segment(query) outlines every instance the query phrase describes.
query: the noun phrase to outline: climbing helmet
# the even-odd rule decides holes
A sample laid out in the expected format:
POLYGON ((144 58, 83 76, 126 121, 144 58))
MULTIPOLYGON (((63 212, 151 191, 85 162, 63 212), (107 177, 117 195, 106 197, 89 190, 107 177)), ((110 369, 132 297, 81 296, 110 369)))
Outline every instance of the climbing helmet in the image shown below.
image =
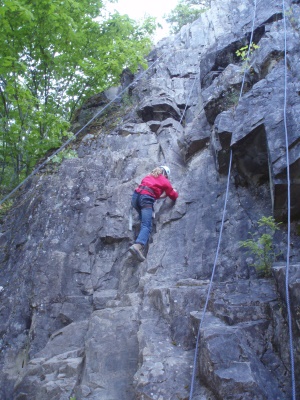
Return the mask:
POLYGON ((161 170, 162 168, 165 173, 168 179, 170 178, 170 171, 169 167, 164 165, 165 166, 160 166, 161 170))

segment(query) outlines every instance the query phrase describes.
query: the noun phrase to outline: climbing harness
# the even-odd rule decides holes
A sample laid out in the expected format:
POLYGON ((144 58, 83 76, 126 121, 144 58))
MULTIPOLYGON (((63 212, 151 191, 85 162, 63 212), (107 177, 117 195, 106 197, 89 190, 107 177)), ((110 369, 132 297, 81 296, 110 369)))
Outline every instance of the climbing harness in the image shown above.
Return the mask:
POLYGON ((155 196, 155 193, 150 187, 142 185, 140 185, 139 184, 138 189, 149 191, 148 192, 155 196))
POLYGON ((49 157, 33 171, 19 184, 7 195, 0 201, 0 205, 4 203, 7 200, 21 187, 32 177, 48 163, 55 156, 59 153, 72 141, 87 127, 98 117, 112 104, 114 103, 117 98, 121 97, 124 92, 126 91, 143 77, 147 72, 153 68, 155 64, 157 64, 161 57, 160 56, 157 60, 152 63, 149 67, 124 89, 112 100, 105 106, 94 115, 87 123, 70 138, 58 149, 49 157))
MULTIPOLYGON (((129 231, 132 231, 133 221, 133 215, 132 217, 133 211, 133 207, 132 203, 131 203, 129 211, 129 225, 128 227, 129 231)), ((155 194, 153 190, 147 186, 141 185, 139 185, 138 188, 142 190, 147 190, 147 191, 155 196, 155 194)), ((153 210, 153 212, 152 217, 155 218, 154 205, 154 204, 147 206, 146 204, 145 208, 152 208, 153 210)))

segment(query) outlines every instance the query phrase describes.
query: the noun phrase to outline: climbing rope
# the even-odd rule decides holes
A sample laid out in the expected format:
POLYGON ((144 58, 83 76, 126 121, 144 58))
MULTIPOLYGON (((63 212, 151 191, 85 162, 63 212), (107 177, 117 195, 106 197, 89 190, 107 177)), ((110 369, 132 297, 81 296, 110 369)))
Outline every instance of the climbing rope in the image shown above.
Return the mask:
POLYGON ((228 198, 230 179, 230 175, 232 160, 232 151, 230 151, 229 170, 228 174, 226 191, 222 218, 219 237, 216 254, 213 267, 210 281, 207 295, 205 305, 203 310, 202 317, 200 320, 197 337, 195 351, 193 367, 193 371, 191 384, 190 395, 189 400, 192 400, 194 385, 195 378, 196 374, 197 361, 198 351, 200 339, 201 329, 203 325, 204 319, 206 313, 209 300, 213 282, 213 280, 216 268, 217 258, 218 260, 219 251, 221 243, 223 229, 226 211, 226 206, 228 198))
MULTIPOLYGON (((287 203, 288 214, 287 253, 286 274, 285 281, 286 299, 288 319, 289 339, 291 369, 292 391, 292 399, 296 400, 295 379, 294 357, 293 350, 293 342, 292 323, 289 294, 289 269, 290 247, 290 222, 291 218, 290 203, 290 182, 289 159, 288 143, 287 120, 286 114, 287 94, 287 43, 285 9, 285 0, 283 0, 283 10, 284 32, 284 113, 284 124, 286 148, 287 181, 287 203)), ((215 260, 213 268, 210 282, 206 300, 199 326, 196 343, 190 394, 189 400, 192 400, 193 394, 197 363, 198 352, 200 337, 200 332, 203 325, 212 286, 213 279, 215 272, 220 245, 224 222, 230 179, 232 159, 232 149, 230 155, 229 167, 227 184, 224 207, 220 233, 215 260)), ((256 14, 256 2, 255 0, 254 9, 254 14, 251 34, 247 57, 248 59, 250 52, 253 39, 255 18, 256 14)), ((243 77, 239 99, 240 100, 242 96, 246 70, 243 77)))
MULTIPOLYGON (((253 16, 251 32, 249 44, 247 53, 247 57, 246 60, 249 60, 251 49, 252 44, 253 40, 254 31, 254 27, 256 15, 257 4, 256 0, 255 0, 254 5, 254 16, 253 16)), ((243 90, 245 82, 246 72, 246 68, 244 71, 241 88, 239 97, 239 101, 240 101, 243 93, 243 90)))
POLYGON ((58 149, 32 172, 19 184, 7 195, 0 201, 0 205, 4 203, 7 200, 21 187, 32 177, 48 163, 55 156, 59 153, 72 141, 87 127, 98 117, 118 98, 133 85, 138 81, 159 61, 161 57, 160 57, 155 61, 140 75, 123 90, 112 100, 105 106, 94 115, 87 123, 70 138, 58 149))
POLYGON ((181 124, 182 121, 185 115, 188 104, 193 90, 196 82, 199 79, 200 81, 200 72, 199 74, 199 78, 196 78, 195 78, 191 89, 189 93, 188 99, 187 99, 185 107, 183 113, 179 122, 181 124))
MULTIPOLYGON (((218 243, 216 253, 209 285, 205 303, 199 325, 198 330, 195 349, 192 378, 191 379, 191 385, 190 389, 189 400, 192 400, 193 396, 195 379, 196 375, 197 367, 197 362, 199 346, 201 331, 204 321, 210 296, 211 291, 216 268, 222 236, 226 212, 226 208, 228 197, 230 181, 231 174, 232 156, 232 149, 230 149, 230 154, 228 172, 227 182, 225 196, 222 218, 218 243)), ((254 31, 254 25, 256 17, 256 12, 257 4, 256 0, 254 0, 254 9, 250 40, 248 50, 247 57, 249 57, 250 52, 252 44, 253 37, 254 31)), ((246 68, 243 75, 243 76, 240 94, 239 99, 240 100, 242 96, 245 79, 246 73, 246 68)))
POLYGON ((290 355, 291 372, 292 388, 292 399, 296 400, 295 379, 294 358, 293 345, 292 319, 291 314, 289 292, 289 270, 290 248, 290 227, 291 213, 290 206, 291 202, 290 195, 290 178, 289 155, 288 133, 287 130, 287 117, 286 113, 287 99, 287 42, 286 21, 285 0, 282 1, 283 8, 284 37, 284 104, 283 113, 285 137, 286 155, 287 181, 287 199, 288 221, 287 242, 286 271, 285 282, 286 300, 288 320, 289 339, 290 355))

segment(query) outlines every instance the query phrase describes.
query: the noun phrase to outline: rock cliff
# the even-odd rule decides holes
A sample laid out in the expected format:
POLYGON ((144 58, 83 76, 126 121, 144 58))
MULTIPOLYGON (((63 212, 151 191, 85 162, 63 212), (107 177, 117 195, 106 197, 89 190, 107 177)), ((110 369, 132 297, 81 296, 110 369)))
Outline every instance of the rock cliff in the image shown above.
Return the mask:
MULTIPOLYGON (((279 0, 258 1, 256 10, 253 1, 213 0, 210 9, 191 25, 183 27, 179 34, 162 40, 148 57, 150 70, 132 75, 125 71, 123 78, 123 95, 89 125, 73 145, 79 157, 66 160, 58 167, 50 164, 24 185, 0 230, 1 343, 0 399, 5 400, 134 400, 172 400, 189 398, 198 328, 206 301, 220 233, 222 227, 222 239, 206 313, 202 323, 193 400, 276 400, 291 400, 292 383, 285 289, 285 272, 287 248, 287 178, 284 115, 284 100, 286 88, 291 201, 290 290, 296 383, 300 381, 299 337, 300 321, 299 291, 300 273, 299 237, 300 151, 300 58, 299 37, 300 5, 298 0, 287 0, 285 12, 279 0), (133 231, 127 229, 131 194, 144 175, 157 165, 170 165, 172 185, 180 192, 175 204, 169 199, 156 202, 154 226, 145 262, 139 263, 126 252, 139 227, 136 214, 133 231), (271 215, 283 223, 273 238, 279 255, 274 266, 272 278, 261 278, 252 266, 251 258, 239 246, 261 217, 271 215), (258 47, 243 61, 235 52, 249 44, 250 36, 258 47), (225 221, 221 224, 231 150, 232 161, 225 221), (287 72, 285 74, 285 24, 286 28, 287 72)), ((78 112, 74 126, 74 133, 109 102, 109 96, 103 93, 94 97, 78 112)))

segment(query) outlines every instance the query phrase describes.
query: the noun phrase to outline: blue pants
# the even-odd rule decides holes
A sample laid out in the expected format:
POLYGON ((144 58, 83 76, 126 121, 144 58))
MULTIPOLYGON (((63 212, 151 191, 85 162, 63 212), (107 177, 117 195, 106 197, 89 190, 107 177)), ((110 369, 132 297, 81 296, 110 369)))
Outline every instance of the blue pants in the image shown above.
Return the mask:
POLYGON ((141 194, 134 192, 132 198, 132 205, 136 210, 138 212, 141 223, 140 231, 135 243, 139 243, 145 246, 149 239, 151 233, 152 227, 152 223, 153 205, 155 201, 155 198, 149 195, 141 194))

